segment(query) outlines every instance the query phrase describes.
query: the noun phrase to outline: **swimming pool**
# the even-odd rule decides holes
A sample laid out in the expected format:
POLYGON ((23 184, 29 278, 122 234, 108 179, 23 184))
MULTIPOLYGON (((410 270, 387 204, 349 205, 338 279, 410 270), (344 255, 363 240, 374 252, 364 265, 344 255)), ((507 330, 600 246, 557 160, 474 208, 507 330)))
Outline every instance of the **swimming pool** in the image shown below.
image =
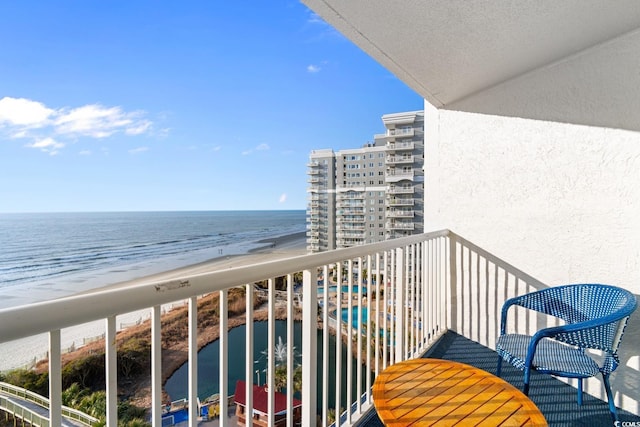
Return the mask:
MULTIPOLYGON (((348 293, 349 289, 349 285, 342 285, 340 289, 343 294, 344 294, 348 293)), ((338 286, 334 285, 329 287, 329 293, 336 293, 337 291, 337 287, 338 286)), ((357 295, 359 291, 359 286, 352 286, 353 291, 353 295, 357 295)), ((318 294, 324 294, 324 287, 318 287, 318 294)), ((363 286, 362 289, 362 295, 366 295, 367 293, 367 287, 363 286)))
MULTIPOLYGON (((367 307, 363 307, 360 311, 357 307, 353 307, 351 315, 351 324, 353 328, 358 328, 358 322, 366 326, 369 320, 368 311, 367 307)), ((348 308, 342 308, 341 317, 343 322, 349 322, 349 312, 348 308)))

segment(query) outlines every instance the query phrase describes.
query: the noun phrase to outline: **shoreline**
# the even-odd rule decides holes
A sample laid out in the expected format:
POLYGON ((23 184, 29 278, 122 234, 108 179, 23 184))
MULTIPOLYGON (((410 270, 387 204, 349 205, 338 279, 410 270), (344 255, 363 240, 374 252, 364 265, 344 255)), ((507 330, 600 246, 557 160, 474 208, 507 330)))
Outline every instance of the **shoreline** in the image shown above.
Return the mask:
MULTIPOLYGON (((74 295, 103 291, 109 289, 131 286, 135 284, 169 280, 185 276, 258 263, 306 254, 306 232, 299 232, 291 234, 264 239, 253 243, 262 245, 242 254, 224 255, 201 262, 186 266, 172 269, 162 272, 77 292, 74 295)), ((45 358, 48 347, 48 338, 47 333, 19 340, 0 343, 0 372, 23 367, 45 358)), ((63 349, 80 349, 88 345, 85 341, 99 338, 105 331, 104 321, 99 320, 85 324, 63 329, 61 338, 63 349)), ((145 321, 150 317, 150 308, 118 315, 116 320, 119 332, 139 325, 143 326, 145 321)), ((168 312, 176 307, 172 304, 163 307, 168 312)))

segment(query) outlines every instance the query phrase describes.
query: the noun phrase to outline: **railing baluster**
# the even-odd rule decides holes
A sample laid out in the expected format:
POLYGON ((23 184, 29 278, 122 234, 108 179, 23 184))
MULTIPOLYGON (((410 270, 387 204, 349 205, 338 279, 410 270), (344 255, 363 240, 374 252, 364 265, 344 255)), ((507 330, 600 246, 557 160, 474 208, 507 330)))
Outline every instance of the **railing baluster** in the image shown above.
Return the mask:
POLYGON ((268 425, 271 426, 275 424, 274 401, 275 375, 275 355, 274 350, 276 341, 275 338, 275 286, 273 278, 268 278, 268 333, 267 356, 267 415, 268 425))
POLYGON ((399 362, 405 360, 406 351, 404 352, 405 347, 404 338, 405 331, 403 307, 405 303, 404 269, 404 258, 405 252, 403 248, 398 248, 393 252, 396 254, 394 259, 395 263, 391 264, 396 266, 395 271, 396 280, 395 293, 395 299, 397 310, 395 322, 395 335, 396 343, 395 362, 399 362))
POLYGON ((228 363, 229 359, 228 352, 228 290, 223 290, 219 292, 219 377, 219 421, 221 427, 226 427, 228 424, 227 416, 229 407, 228 400, 229 391, 228 388, 228 363))
POLYGON ((253 365, 254 343, 253 309, 253 285, 247 284, 245 287, 246 313, 246 353, 245 376, 245 412, 246 426, 253 426, 253 365))
POLYGON ((152 427, 161 427, 162 401, 162 375, 161 356, 162 352, 161 333, 161 305, 155 305, 151 311, 151 366, 152 400, 152 427))
MULTIPOLYGON (((347 292, 348 298, 347 319, 345 323, 347 332, 347 348, 348 354, 351 354, 353 350, 353 328, 352 324, 353 314, 353 260, 349 258, 347 266, 347 285, 348 287, 347 292)), ((353 371, 353 357, 347 357, 346 364, 347 364, 346 385, 347 389, 346 394, 347 398, 346 402, 347 410, 347 424, 351 426, 351 406, 353 402, 353 389, 352 385, 353 371)))
POLYGON ((117 427, 117 406, 118 402, 117 393, 117 361, 116 338, 116 316, 109 316, 106 320, 105 342, 106 392, 106 414, 108 427, 117 427))
POLYGON ((371 404, 371 372, 373 371, 371 349, 375 332, 373 327, 372 316, 373 313, 372 308, 372 302, 374 291, 372 280, 372 257, 369 253, 367 257, 367 281, 366 279, 367 287, 367 316, 363 318, 366 323, 366 333, 367 331, 365 342, 367 351, 366 352, 366 368, 365 372, 366 376, 366 402, 371 404))
MULTIPOLYGON (((357 414, 361 414, 362 408, 361 398, 362 394, 362 329, 363 307, 362 301, 363 289, 363 257, 358 257, 358 276, 357 285, 358 289, 357 296, 357 311, 356 330, 357 334, 356 342, 357 348, 356 355, 357 353, 356 372, 356 396, 357 402, 356 406, 357 410, 357 414)), ((353 317, 352 315, 350 322, 353 323, 353 317)))
MULTIPOLYGON (((381 346, 380 345, 380 318, 381 314, 380 303, 379 299, 380 297, 381 268, 380 263, 380 252, 375 253, 376 276, 375 299, 376 297, 375 318, 375 357, 374 355, 375 376, 377 377, 380 371, 380 355, 379 355, 381 346)), ((384 304, 382 308, 384 314, 385 306, 384 308, 384 304)))
POLYGON ((303 353, 302 366, 303 372, 302 409, 302 425, 307 426, 312 426, 316 425, 317 401, 316 402, 317 388, 317 329, 318 325, 317 318, 317 272, 315 268, 313 271, 309 270, 304 270, 303 275, 304 297, 303 295, 303 353))
POLYGON ((336 366, 334 374, 336 387, 335 394, 335 416, 336 426, 340 426, 341 406, 341 401, 342 397, 341 393, 342 375, 342 322, 341 317, 342 295, 342 270, 343 266, 342 262, 336 263, 337 277, 337 294, 336 331, 336 348, 335 350, 336 366))
POLYGON ((197 342, 198 332, 197 328, 198 322, 197 296, 192 296, 188 301, 188 317, 189 363, 188 400, 189 398, 189 427, 197 427, 198 419, 198 394, 197 396, 198 384, 197 378, 198 372, 198 347, 197 342))
MULTIPOLYGON (((329 269, 328 265, 324 265, 323 270, 323 348, 322 353, 323 357, 322 376, 323 380, 322 397, 322 426, 328 426, 328 411, 329 405, 328 401, 329 395, 329 383, 328 379, 330 374, 329 369, 329 269)), ((337 328, 336 333, 337 339, 339 339, 339 333, 337 328)))
MULTIPOLYGON (((294 341, 294 318, 293 301, 294 295, 293 290, 294 286, 292 274, 288 274, 287 277, 287 387, 287 427, 293 427, 294 416, 293 403, 295 366, 294 341)), ((326 321, 324 324, 326 329, 326 321)))
POLYGON ((49 331, 49 398, 50 421, 51 425, 61 425, 62 415, 62 390, 61 367, 61 333, 59 329, 57 330, 49 331))
POLYGON ((383 363, 382 368, 385 369, 388 365, 388 357, 390 344, 389 323, 388 321, 389 313, 388 299, 390 290, 390 284, 389 277, 387 273, 388 257, 388 251, 384 251, 383 256, 383 262, 384 274, 383 278, 384 282, 383 295, 383 347, 383 363))

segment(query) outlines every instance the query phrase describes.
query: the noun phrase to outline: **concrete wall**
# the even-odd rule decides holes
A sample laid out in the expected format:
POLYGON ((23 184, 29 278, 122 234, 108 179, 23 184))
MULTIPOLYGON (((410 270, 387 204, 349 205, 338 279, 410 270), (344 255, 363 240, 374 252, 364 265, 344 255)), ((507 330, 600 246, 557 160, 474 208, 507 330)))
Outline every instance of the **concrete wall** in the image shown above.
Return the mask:
MULTIPOLYGON (((499 258, 513 265, 549 286, 566 283, 591 282, 615 284, 640 295, 640 133, 620 130, 452 111, 436 110, 425 102, 425 231, 448 228, 499 258)), ((638 398, 640 394, 640 315, 636 313, 627 329, 622 348, 622 366, 614 373, 612 382, 617 404, 634 413, 640 413, 638 398)), ((604 392, 599 381, 588 384, 587 391, 600 397, 604 392)))

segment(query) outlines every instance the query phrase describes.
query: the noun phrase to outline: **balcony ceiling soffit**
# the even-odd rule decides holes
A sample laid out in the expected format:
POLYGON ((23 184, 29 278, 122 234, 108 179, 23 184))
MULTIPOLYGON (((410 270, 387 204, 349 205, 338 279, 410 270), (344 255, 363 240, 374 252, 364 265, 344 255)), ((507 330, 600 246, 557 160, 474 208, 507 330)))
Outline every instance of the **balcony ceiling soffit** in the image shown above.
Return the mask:
POLYGON ((437 108, 637 130, 640 130, 640 72, 640 7, 637 0, 537 0, 488 1, 480 0, 303 0, 310 8, 437 108))

